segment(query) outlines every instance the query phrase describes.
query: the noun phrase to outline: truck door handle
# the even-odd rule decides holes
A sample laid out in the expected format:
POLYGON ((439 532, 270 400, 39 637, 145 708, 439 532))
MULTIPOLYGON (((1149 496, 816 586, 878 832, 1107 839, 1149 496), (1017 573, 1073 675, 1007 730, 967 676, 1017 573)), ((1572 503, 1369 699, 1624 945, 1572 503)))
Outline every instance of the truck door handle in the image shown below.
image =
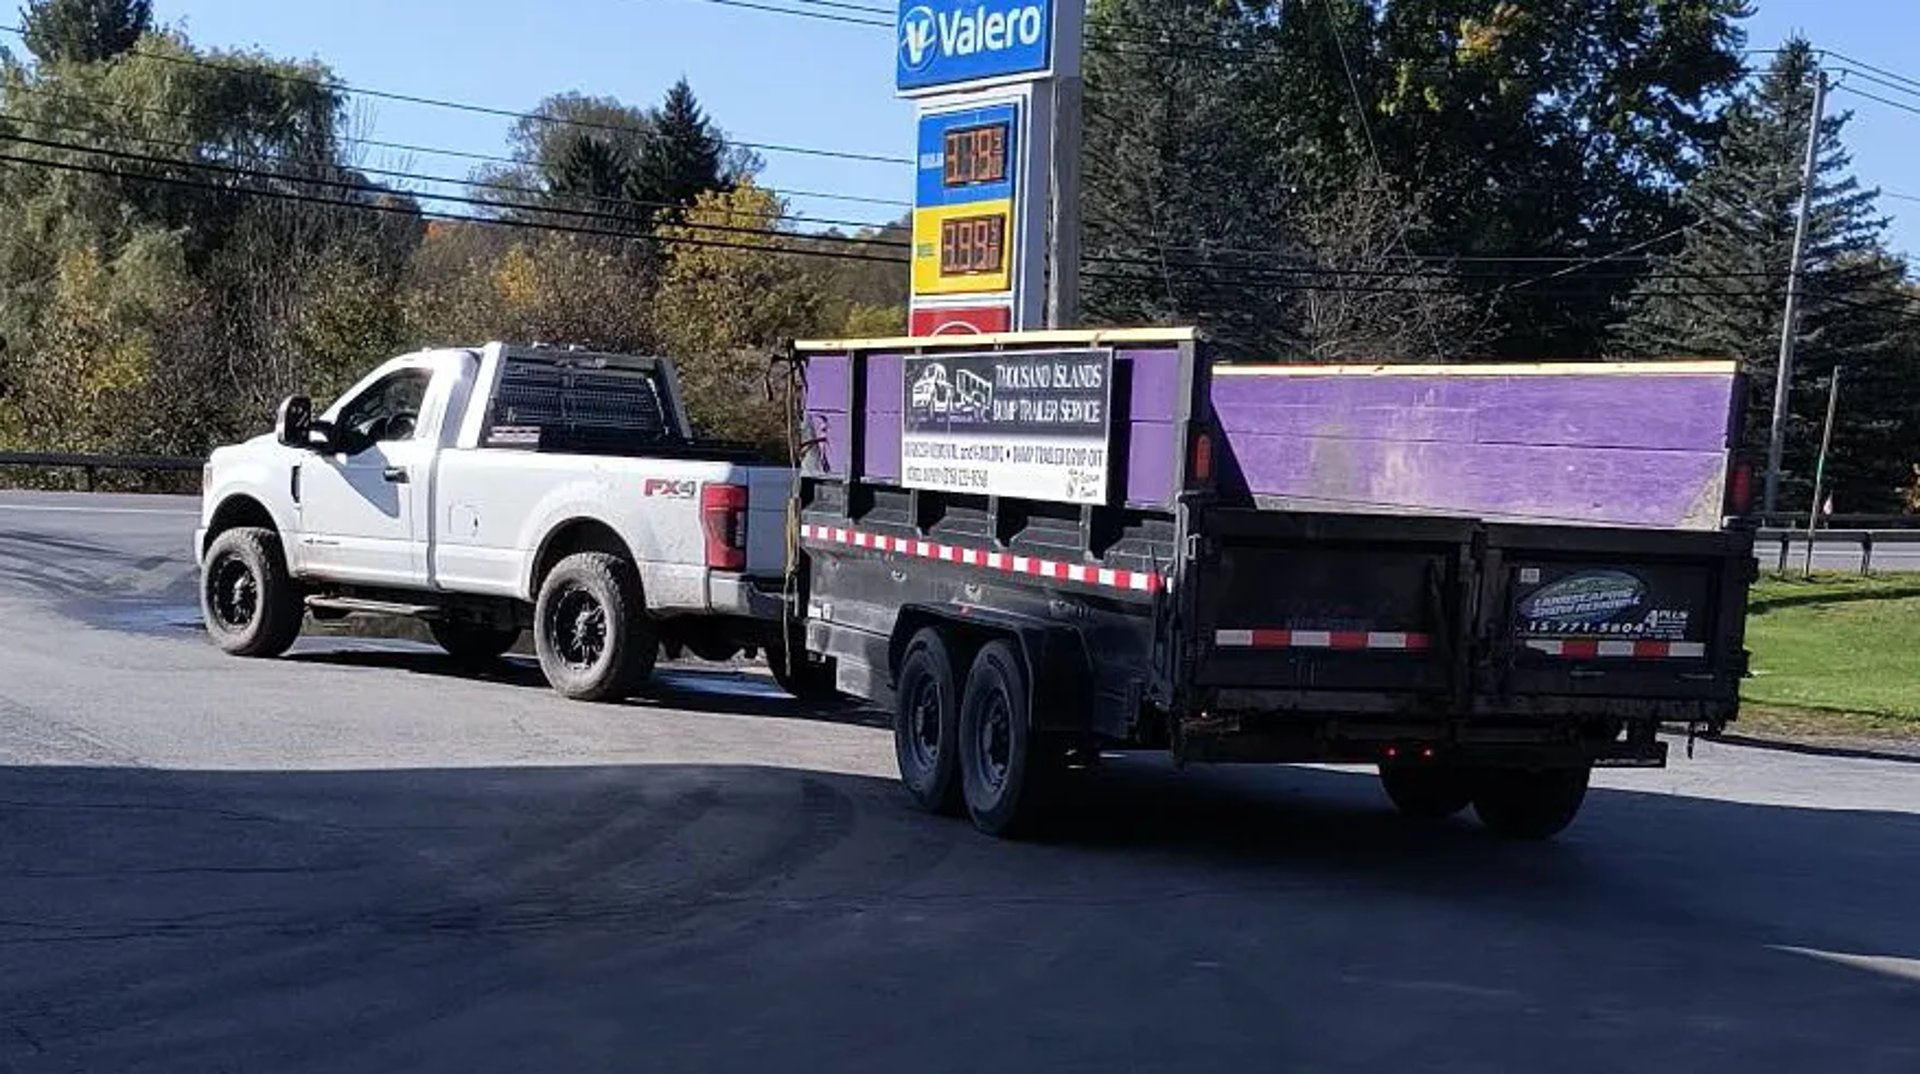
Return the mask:
POLYGON ((406 468, 398 466, 388 466, 383 471, 383 477, 388 483, 403 484, 408 483, 410 479, 406 468))

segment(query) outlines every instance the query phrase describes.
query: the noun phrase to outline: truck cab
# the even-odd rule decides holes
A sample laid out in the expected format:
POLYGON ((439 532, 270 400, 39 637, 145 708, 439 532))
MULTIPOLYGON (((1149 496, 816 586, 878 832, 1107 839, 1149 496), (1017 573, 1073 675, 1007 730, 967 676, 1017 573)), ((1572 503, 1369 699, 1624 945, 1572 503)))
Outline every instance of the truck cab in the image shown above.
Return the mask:
POLYGON ((429 350, 393 358, 369 372, 316 417, 302 396, 283 402, 274 432, 214 452, 206 469, 202 523, 194 547, 203 564, 202 604, 209 631, 225 649, 246 656, 277 655, 291 645, 305 616, 398 615, 420 618, 453 655, 478 661, 500 655, 532 627, 543 667, 560 692, 590 700, 618 697, 644 680, 659 646, 715 657, 779 646, 785 510, 790 470, 762 463, 752 449, 696 439, 687 425, 671 363, 663 359, 491 343, 485 347, 429 350))

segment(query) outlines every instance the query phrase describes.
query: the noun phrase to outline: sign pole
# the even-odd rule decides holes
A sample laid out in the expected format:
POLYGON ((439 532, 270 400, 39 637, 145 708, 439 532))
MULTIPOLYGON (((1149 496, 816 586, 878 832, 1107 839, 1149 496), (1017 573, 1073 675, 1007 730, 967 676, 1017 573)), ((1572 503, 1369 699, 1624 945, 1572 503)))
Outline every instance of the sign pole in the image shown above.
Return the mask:
POLYGON ((1809 511, 1804 573, 1807 577, 1812 574, 1817 523, 1821 512, 1825 470, 1831 443, 1842 371, 1842 367, 1836 365, 1831 376, 1829 397, 1821 445, 1816 467, 1812 501, 1809 511))
POLYGON ((1053 95, 1047 271, 1046 324, 1051 329, 1070 329, 1079 323, 1081 256, 1081 170, 1084 81, 1082 70, 1085 5, 1076 1, 1056 5, 1053 95))

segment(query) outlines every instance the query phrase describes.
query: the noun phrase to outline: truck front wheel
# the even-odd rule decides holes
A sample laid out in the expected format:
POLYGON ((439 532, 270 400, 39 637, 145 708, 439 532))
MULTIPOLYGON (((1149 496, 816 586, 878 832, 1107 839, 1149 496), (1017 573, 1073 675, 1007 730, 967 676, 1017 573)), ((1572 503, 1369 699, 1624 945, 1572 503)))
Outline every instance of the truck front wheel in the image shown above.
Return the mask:
POLYGON ((238 527, 221 532, 211 543, 203 560, 200 595, 204 621, 209 634, 225 652, 246 657, 276 657, 288 650, 300 634, 304 612, 301 596, 286 567, 279 538, 272 530, 254 527, 238 527))
POLYGON ((897 679, 894 728, 897 762, 902 782, 917 805, 930 813, 957 814, 961 801, 959 768, 957 756, 959 701, 950 653, 938 630, 924 627, 911 638, 900 664, 897 679))
POLYGON ((1028 682, 1015 649, 1005 641, 993 641, 982 647, 974 661, 962 695, 958 734, 963 796, 972 821, 978 829, 990 835, 1012 837, 1031 827, 1042 809, 1049 761, 1031 726, 1028 682))
POLYGON ((658 639, 646 613, 635 568, 621 558, 606 553, 582 552, 559 561, 543 580, 535 607, 535 646, 544 675, 556 691, 569 699, 595 702, 618 701, 628 696, 650 676, 658 652, 658 639))
POLYGON ((1537 770, 1489 768, 1478 776, 1473 796, 1476 813, 1488 829, 1503 837, 1526 840, 1546 840, 1565 829, 1578 813, 1587 791, 1591 770, 1589 766, 1537 770))
POLYGON ((1414 819, 1436 821, 1456 815, 1472 802, 1474 790, 1471 772, 1458 766, 1432 764, 1424 765, 1383 765, 1379 768, 1383 789, 1401 814, 1414 819))

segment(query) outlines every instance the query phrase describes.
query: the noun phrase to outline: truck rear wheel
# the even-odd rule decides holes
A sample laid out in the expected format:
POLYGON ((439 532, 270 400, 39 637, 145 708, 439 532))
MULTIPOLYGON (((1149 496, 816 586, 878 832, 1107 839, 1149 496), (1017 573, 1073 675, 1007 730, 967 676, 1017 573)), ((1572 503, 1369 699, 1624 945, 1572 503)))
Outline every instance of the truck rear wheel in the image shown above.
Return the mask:
POLYGON ((272 530, 254 527, 238 527, 221 532, 211 543, 203 560, 200 593, 204 621, 209 634, 226 653, 248 657, 277 657, 290 648, 300 633, 304 612, 301 596, 286 567, 281 542, 272 530))
POLYGON ((522 632, 518 627, 507 628, 479 623, 435 620, 428 623, 429 630, 436 642, 451 656, 462 663, 483 664, 499 659, 515 645, 522 632))
POLYGON ((897 762, 903 784, 920 809, 939 814, 957 814, 962 801, 957 751, 959 716, 959 701, 951 655, 938 630, 924 627, 911 638, 901 661, 897 679, 894 731, 897 762))
POLYGON ((1383 765, 1379 768, 1384 791, 1402 815, 1415 819, 1437 821, 1456 815, 1472 802, 1474 791, 1472 773, 1461 767, 1449 765, 1383 765))
POLYGON ((658 641, 652 623, 647 619, 639 583, 633 567, 623 559, 606 553, 582 552, 559 561, 542 582, 535 609, 535 646, 544 675, 556 691, 570 699, 595 702, 617 701, 626 697, 650 676, 658 651, 658 641))
POLYGON ((1042 809, 1049 761, 1031 726, 1028 680, 1015 650, 1006 640, 986 644, 976 656, 963 691, 958 733, 963 795, 971 819, 978 829, 993 836, 1014 837, 1031 828, 1042 809))
POLYGON ((1525 840, 1542 840, 1550 838, 1566 828, 1578 813, 1587 791, 1591 770, 1589 766, 1538 770, 1512 769, 1489 769, 1482 773, 1476 782, 1473 798, 1476 813, 1488 829, 1503 837, 1525 840))

